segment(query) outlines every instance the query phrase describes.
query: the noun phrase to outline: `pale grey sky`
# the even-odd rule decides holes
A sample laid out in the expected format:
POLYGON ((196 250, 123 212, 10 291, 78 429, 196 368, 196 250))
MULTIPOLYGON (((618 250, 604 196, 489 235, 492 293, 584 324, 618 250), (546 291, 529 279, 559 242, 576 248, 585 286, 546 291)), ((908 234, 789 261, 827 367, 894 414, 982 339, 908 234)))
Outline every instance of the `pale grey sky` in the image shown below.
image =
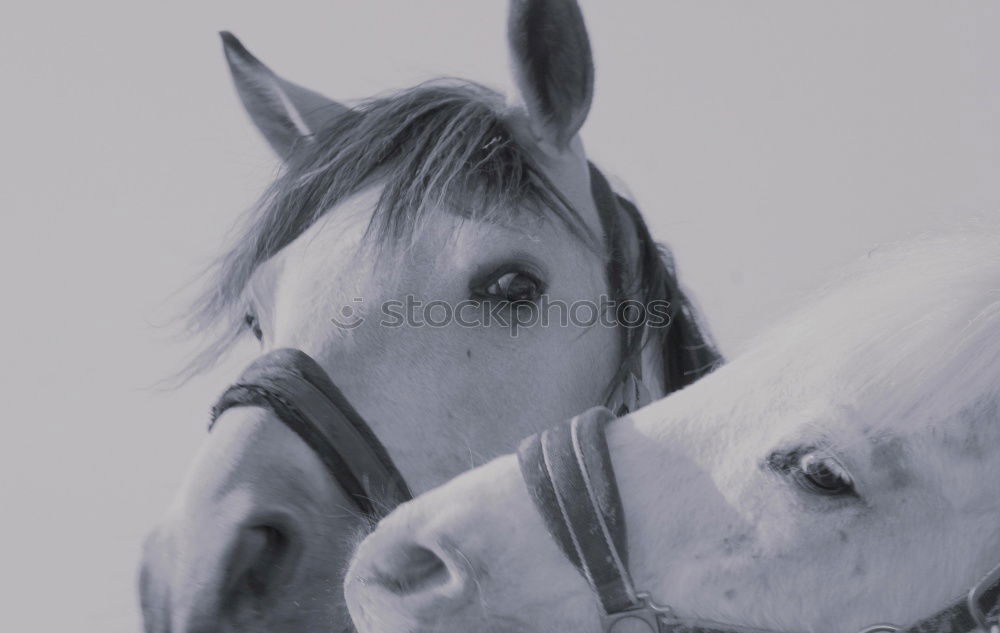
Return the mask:
MULTIPOLYGON (((133 583, 140 539, 165 508, 203 435, 208 406, 251 350, 176 392, 161 394, 143 389, 177 368, 187 352, 159 328, 180 305, 172 296, 216 252, 226 230, 269 181, 276 164, 242 112, 226 72, 216 31, 230 28, 269 65, 294 80, 341 99, 360 98, 445 73, 505 85, 504 2, 497 0, 213 2, 8 3, 0 12, 0 70, 4 95, 0 121, 0 242, 4 357, 0 374, 6 418, 0 452, 0 630, 134 632, 139 628, 133 583)), ((750 2, 585 0, 584 5, 597 63, 596 101, 583 135, 591 156, 630 185, 656 236, 673 246, 683 279, 699 299, 725 351, 730 352, 835 269, 876 244, 1000 211, 1000 3, 927 0, 750 2)))

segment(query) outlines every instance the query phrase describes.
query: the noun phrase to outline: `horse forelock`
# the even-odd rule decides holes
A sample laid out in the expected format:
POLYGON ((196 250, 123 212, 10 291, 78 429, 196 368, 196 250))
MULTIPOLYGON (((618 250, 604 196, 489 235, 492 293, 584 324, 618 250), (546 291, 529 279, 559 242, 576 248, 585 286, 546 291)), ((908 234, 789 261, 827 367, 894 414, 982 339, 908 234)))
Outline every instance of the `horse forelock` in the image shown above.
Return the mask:
POLYGON ((518 128, 519 120, 499 93, 473 82, 451 79, 432 81, 401 92, 363 102, 307 142, 300 143, 279 174, 231 238, 231 246, 211 265, 205 289, 187 314, 188 333, 208 336, 210 342, 186 369, 186 376, 211 367, 240 336, 247 307, 247 287, 256 270, 348 197, 376 183, 382 186, 365 238, 382 262, 402 253, 432 213, 444 212, 481 221, 511 224, 529 213, 533 218, 561 223, 586 246, 608 258, 633 258, 627 275, 611 275, 615 262, 609 261, 610 294, 647 304, 652 300, 668 300, 672 317, 669 328, 624 337, 622 367, 624 373, 648 347, 652 347, 665 374, 662 390, 666 393, 687 384, 717 365, 720 359, 693 306, 678 285, 669 252, 653 240, 635 205, 613 192, 617 228, 602 218, 603 230, 634 235, 628 248, 597 236, 536 160, 537 150, 518 128))
POLYGON ((598 243, 576 211, 556 189, 532 157, 532 149, 520 143, 507 118, 508 105, 497 92, 473 82, 451 79, 434 81, 364 102, 307 141, 299 144, 253 209, 242 218, 224 253, 214 261, 207 272, 205 289, 195 300, 185 318, 188 334, 207 335, 211 341, 186 369, 189 375, 211 366, 241 334, 246 287, 257 268, 315 224, 324 215, 354 193, 374 184, 383 185, 366 236, 382 257, 402 250, 432 212, 446 212, 486 222, 513 222, 523 213, 564 223, 575 236, 598 243))

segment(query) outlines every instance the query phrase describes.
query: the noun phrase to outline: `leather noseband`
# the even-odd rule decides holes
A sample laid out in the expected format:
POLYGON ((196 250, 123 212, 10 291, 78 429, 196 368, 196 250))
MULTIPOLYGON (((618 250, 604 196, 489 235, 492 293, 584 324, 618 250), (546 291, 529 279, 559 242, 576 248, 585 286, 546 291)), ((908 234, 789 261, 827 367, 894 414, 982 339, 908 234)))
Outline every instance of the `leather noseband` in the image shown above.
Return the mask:
POLYGON ((268 408, 312 449, 333 477, 364 515, 376 518, 385 515, 396 506, 412 498, 410 490, 380 441, 323 370, 309 355, 297 349, 277 349, 260 357, 248 366, 236 383, 227 388, 212 409, 210 430, 223 412, 235 406, 258 406, 268 408))

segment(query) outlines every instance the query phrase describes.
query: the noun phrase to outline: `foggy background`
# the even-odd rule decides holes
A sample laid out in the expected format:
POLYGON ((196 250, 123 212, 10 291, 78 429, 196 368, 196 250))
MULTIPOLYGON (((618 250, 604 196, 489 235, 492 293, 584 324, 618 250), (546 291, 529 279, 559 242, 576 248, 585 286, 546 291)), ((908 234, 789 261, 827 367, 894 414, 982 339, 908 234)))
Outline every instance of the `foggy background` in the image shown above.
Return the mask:
MULTIPOLYGON (((3 433, 0 451, 0 630, 133 632, 139 630, 134 581, 141 537, 165 510, 204 433, 209 405, 254 351, 246 346, 220 368, 171 393, 147 388, 179 368, 192 348, 169 339, 171 318, 184 305, 171 294, 183 288, 218 250, 226 231, 269 182, 277 165, 241 108, 227 73, 216 31, 230 28, 260 58, 286 77, 339 99, 357 99, 443 74, 506 86, 505 3, 500 0, 201 2, 8 3, 0 11, 0 222, 3 433)), ((890 1, 685 2, 584 0, 597 68, 596 99, 583 135, 590 157, 627 182, 657 237, 673 247, 683 281, 696 295, 724 351, 730 355, 799 296, 875 245, 1000 211, 1000 5, 986 2, 890 1)))

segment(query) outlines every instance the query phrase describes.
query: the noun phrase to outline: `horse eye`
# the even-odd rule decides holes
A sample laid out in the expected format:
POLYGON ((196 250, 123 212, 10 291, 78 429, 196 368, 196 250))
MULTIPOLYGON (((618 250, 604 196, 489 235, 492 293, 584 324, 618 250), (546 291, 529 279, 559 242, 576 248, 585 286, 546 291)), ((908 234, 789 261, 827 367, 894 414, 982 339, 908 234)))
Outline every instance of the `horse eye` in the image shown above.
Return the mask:
POLYGON ((854 494, 854 484, 852 478, 843 466, 833 458, 814 452, 810 452, 801 456, 794 471, 796 481, 808 490, 819 494, 840 496, 854 494))
POLYGON ((845 468, 833 457, 822 451, 811 449, 799 449, 789 452, 778 452, 771 455, 766 462, 771 469, 789 477, 801 488, 811 493, 829 496, 845 496, 856 495, 853 479, 845 468))
POLYGON ((524 272, 512 271, 502 275, 485 287, 483 293, 488 297, 514 303, 532 302, 537 300, 542 293, 541 284, 535 277, 524 272))
POLYGON ((258 319, 252 313, 247 313, 244 317, 244 327, 249 330, 258 341, 262 341, 262 331, 258 319))

